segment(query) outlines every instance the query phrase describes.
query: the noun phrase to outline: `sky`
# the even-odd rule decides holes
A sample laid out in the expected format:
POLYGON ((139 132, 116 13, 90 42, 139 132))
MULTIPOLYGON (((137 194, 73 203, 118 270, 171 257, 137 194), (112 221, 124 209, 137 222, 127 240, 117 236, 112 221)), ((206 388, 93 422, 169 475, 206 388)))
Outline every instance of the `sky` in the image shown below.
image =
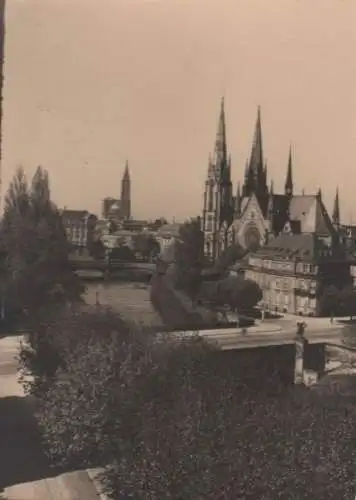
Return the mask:
POLYGON ((331 210, 337 185, 340 190, 342 221, 356 223, 356 204, 353 200, 356 184, 356 1, 349 0, 7 0, 6 22, 2 185, 5 192, 18 164, 22 165, 30 177, 39 164, 49 171, 53 199, 58 205, 100 213, 101 200, 106 196, 120 197, 120 183, 126 158, 129 162, 132 182, 132 211, 135 219, 164 217, 180 220, 201 214, 209 153, 213 150, 221 97, 225 97, 228 145, 232 158, 233 184, 243 179, 244 166, 251 149, 257 106, 261 105, 264 151, 275 192, 283 189, 290 141, 293 145, 295 192, 315 193, 321 186, 326 207, 331 210))

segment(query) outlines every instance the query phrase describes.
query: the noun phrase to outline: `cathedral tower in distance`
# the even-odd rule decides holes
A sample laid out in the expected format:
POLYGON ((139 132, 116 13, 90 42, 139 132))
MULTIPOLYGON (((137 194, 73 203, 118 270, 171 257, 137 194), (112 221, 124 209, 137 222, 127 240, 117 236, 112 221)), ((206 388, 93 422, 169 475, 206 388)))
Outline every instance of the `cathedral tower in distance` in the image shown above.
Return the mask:
POLYGON ((127 220, 131 219, 131 183, 129 170, 128 161, 126 161, 124 172, 121 183, 121 217, 123 220, 127 220))

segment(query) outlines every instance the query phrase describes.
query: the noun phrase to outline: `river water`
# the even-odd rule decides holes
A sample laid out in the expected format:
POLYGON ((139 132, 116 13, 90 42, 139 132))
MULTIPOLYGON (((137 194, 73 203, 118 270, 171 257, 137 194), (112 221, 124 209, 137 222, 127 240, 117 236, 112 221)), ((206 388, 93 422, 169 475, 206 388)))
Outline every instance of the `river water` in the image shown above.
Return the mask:
POLYGON ((149 286, 141 283, 111 282, 113 283, 94 282, 86 284, 86 292, 84 297, 87 303, 95 306, 97 299, 100 305, 107 306, 119 312, 127 320, 146 325, 161 326, 163 324, 158 314, 154 309, 151 304, 149 296, 149 286))

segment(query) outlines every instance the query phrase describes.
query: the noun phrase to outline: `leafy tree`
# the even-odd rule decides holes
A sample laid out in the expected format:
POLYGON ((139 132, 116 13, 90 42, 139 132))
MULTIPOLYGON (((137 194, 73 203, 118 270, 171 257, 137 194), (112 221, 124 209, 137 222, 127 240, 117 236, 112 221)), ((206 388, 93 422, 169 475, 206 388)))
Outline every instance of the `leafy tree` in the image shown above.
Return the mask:
POLYGON ((78 299, 82 291, 79 281, 72 272, 68 258, 68 244, 65 232, 59 212, 50 199, 48 175, 40 166, 34 176, 30 187, 22 168, 18 169, 11 183, 5 199, 5 206, 1 232, 2 243, 5 256, 5 303, 7 311, 25 311, 30 316, 42 308, 47 308, 52 305, 78 299))
POLYGON ((119 246, 112 249, 109 255, 109 261, 111 262, 114 260, 118 260, 122 261, 131 262, 136 261, 135 256, 131 248, 126 245, 121 245, 123 246, 119 246))
POLYGON ((321 295, 319 303, 320 313, 323 315, 334 317, 333 316, 338 314, 340 310, 340 292, 336 287, 331 285, 325 288, 321 295))
POLYGON ((90 256, 97 260, 102 259, 105 257, 105 246, 100 238, 99 238, 90 242, 90 244, 88 248, 90 256))
POLYGON ((175 243, 175 260, 176 270, 175 283, 177 287, 187 292, 193 301, 197 294, 201 285, 201 274, 203 266, 203 234, 201 230, 200 218, 196 218, 183 224, 180 229, 179 239, 175 243))
POLYGON ((245 279, 239 276, 233 277, 232 276, 217 282, 206 282, 201 288, 199 296, 202 299, 207 301, 214 307, 220 307, 226 305, 230 306, 234 310, 240 313, 250 310, 262 299, 262 293, 260 288, 257 283, 252 280, 245 279))
POLYGON ((220 256, 215 264, 214 268, 220 271, 220 272, 225 270, 237 262, 241 260, 248 254, 248 250, 244 248, 238 243, 229 246, 220 256))
POLYGON ((160 252, 160 247, 158 243, 154 237, 149 234, 141 233, 134 236, 134 240, 133 242, 134 246, 133 250, 137 253, 141 255, 141 257, 147 260, 151 259, 157 256, 160 252))
POLYGON ((79 311, 74 315, 70 314, 62 315, 50 324, 44 325, 42 333, 42 339, 47 349, 36 353, 37 357, 33 358, 37 371, 37 378, 31 382, 30 391, 36 394, 38 401, 38 419, 48 454, 57 463, 64 463, 76 466, 90 465, 106 463, 111 452, 111 445, 116 434, 120 437, 120 430, 125 421, 125 432, 128 432, 133 418, 128 407, 134 400, 130 395, 131 385, 137 371, 145 360, 147 336, 132 328, 123 321, 119 315, 106 310, 79 311))
POLYGON ((260 364, 258 371, 253 364, 249 370, 254 376, 254 386, 246 382, 245 373, 248 365, 241 356, 239 363, 198 339, 176 344, 164 337, 158 343, 151 337, 122 324, 117 316, 109 312, 99 311, 66 316, 65 320, 53 321, 47 339, 53 342, 61 360, 57 367, 52 383, 39 399, 38 416, 48 454, 58 462, 81 466, 106 465, 106 486, 115 498, 155 499, 160 498, 182 499, 288 498, 298 500, 304 498, 352 498, 354 483, 355 442, 352 438, 355 408, 341 399, 320 397, 312 391, 285 391, 260 364))
POLYGON ((340 308, 343 314, 346 315, 350 316, 351 321, 356 313, 356 293, 352 286, 349 287, 346 287, 340 291, 339 296, 339 298, 340 308))

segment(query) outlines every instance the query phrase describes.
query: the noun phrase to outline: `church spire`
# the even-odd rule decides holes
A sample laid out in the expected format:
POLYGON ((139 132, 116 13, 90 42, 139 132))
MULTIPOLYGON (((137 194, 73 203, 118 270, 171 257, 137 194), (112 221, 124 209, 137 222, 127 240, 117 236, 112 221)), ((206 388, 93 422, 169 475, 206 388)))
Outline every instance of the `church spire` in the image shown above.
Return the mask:
POLYGON ((254 134, 251 154, 250 163, 250 167, 257 181, 259 177, 263 171, 263 151, 262 136, 261 113, 261 109, 258 105, 257 117, 254 134))
POLYGON ((123 177, 123 180, 130 180, 129 167, 128 160, 126 160, 125 165, 123 177))
POLYGON ((332 221, 336 226, 340 225, 340 212, 339 195, 339 191, 337 187, 336 192, 332 216, 332 221))
POLYGON ((249 162, 247 175, 245 175, 245 184, 243 190, 245 196, 251 196, 253 192, 257 197, 263 206, 263 210, 264 212, 266 201, 266 197, 268 193, 268 188, 266 182, 263 159, 262 127, 261 122, 261 109, 258 105, 257 116, 250 158, 249 162))
POLYGON ((129 169, 128 161, 126 160, 124 171, 121 183, 121 218, 128 221, 131 217, 131 183, 129 169))
POLYGON ((285 195, 288 196, 292 196, 293 194, 293 188, 292 169, 292 148, 290 144, 289 153, 288 163, 287 170, 287 174, 285 184, 285 195))
POLYGON ((215 144, 214 158, 214 162, 217 168, 221 170, 221 171, 225 169, 227 165, 227 155, 226 132, 226 127, 225 108, 224 97, 222 97, 220 107, 220 113, 217 132, 215 144))

